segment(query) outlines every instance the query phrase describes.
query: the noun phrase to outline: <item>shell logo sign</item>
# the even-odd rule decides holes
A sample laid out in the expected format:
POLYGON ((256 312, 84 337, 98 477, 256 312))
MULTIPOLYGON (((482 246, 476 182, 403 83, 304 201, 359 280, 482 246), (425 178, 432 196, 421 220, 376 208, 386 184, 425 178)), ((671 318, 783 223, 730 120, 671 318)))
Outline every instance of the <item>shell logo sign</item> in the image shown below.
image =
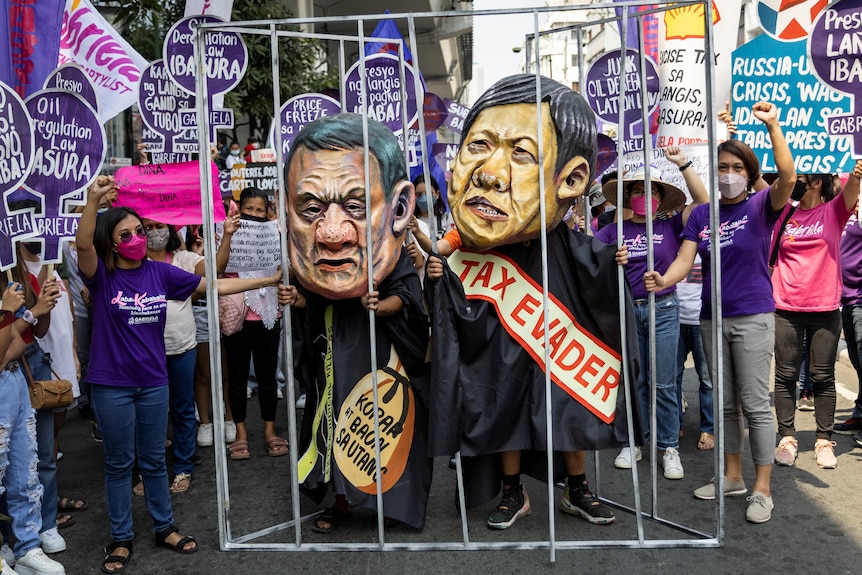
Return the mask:
MULTIPOLYGON (((408 377, 394 348, 390 348, 390 360, 387 366, 377 371, 378 409, 380 432, 380 467, 382 471, 382 491, 386 492, 399 481, 406 466, 413 439, 415 412, 414 398, 408 377)), ((349 482, 362 492, 372 495, 376 493, 377 465, 375 459, 375 442, 372 376, 370 372, 358 382, 342 404, 335 431, 334 454, 339 470, 349 482)))
MULTIPOLYGON (((704 22, 704 9, 703 5, 695 5, 666 11, 664 14, 664 22, 666 30, 666 40, 676 39, 683 40, 689 38, 704 38, 705 33, 704 22)), ((722 18, 714 1, 712 4, 712 19, 713 25, 717 24, 722 18)))

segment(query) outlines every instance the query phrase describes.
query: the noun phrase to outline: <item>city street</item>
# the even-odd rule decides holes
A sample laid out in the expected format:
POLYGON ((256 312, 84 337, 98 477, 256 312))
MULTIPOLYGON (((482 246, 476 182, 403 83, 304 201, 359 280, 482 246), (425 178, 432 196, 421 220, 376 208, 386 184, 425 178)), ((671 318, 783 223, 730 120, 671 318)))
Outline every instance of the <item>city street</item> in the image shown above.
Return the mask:
MULTIPOLYGON (((727 498, 725 547, 716 549, 695 548, 584 550, 557 550, 555 564, 550 562, 548 550, 393 552, 271 552, 219 550, 213 448, 198 448, 203 460, 187 493, 173 495, 176 522, 182 531, 197 536, 201 551, 186 557, 155 546, 143 497, 134 497, 135 552, 125 573, 209 575, 287 573, 408 573, 412 575, 444 573, 722 573, 857 573, 862 526, 856 515, 862 496, 857 490, 862 453, 850 436, 834 435, 839 463, 837 470, 820 470, 814 462, 814 413, 796 411, 800 454, 796 466, 773 468, 774 513, 770 522, 758 526, 745 522, 745 498, 727 498)), ((60 434, 65 458, 59 465, 60 495, 86 499, 90 509, 76 514, 76 524, 62 531, 69 550, 53 556, 64 564, 69 575, 98 573, 109 531, 105 509, 101 446, 90 437, 90 424, 74 413, 60 434)), ((236 537, 288 521, 291 516, 287 458, 266 457, 254 395, 249 410, 251 461, 229 462, 232 531, 236 537)), ((698 452, 696 375, 688 368, 684 388, 689 403, 681 446, 685 478, 674 482, 658 477, 658 512, 661 517, 704 532, 712 532, 713 503, 695 500, 691 492, 712 477, 713 452, 698 452)), ((454 473, 443 459, 437 460, 425 527, 420 533, 400 525, 386 531, 387 541, 461 542, 461 525, 455 503, 454 473)), ((544 484, 526 479, 534 513, 503 533, 486 529, 484 519, 496 504, 496 500, 467 512, 471 541, 526 541, 547 539, 548 521, 547 491, 544 484)), ((595 527, 580 519, 555 511, 557 541, 638 539, 634 516, 618 510, 615 524, 595 527)), ((352 520, 330 535, 314 534, 306 524, 302 531, 303 542, 348 541, 373 542, 377 541, 376 514, 355 508, 352 520)), ((613 452, 601 454, 601 496, 632 506, 631 473, 612 468, 613 452)), ((856 391, 856 376, 844 352, 835 370, 840 385, 836 421, 848 417, 856 391)), ((689 539, 691 535, 646 520, 646 539, 689 539)), ((647 510, 651 508, 647 452, 640 466, 642 502, 647 510)), ((294 542, 293 528, 277 532, 257 541, 294 542)), ((753 467, 747 452, 743 460, 749 488, 753 482, 753 467)), ((285 402, 280 402, 279 429, 286 427, 285 402)), ((306 515, 317 508, 303 497, 302 510, 306 515)), ((595 488, 593 465, 588 463, 588 477, 595 488)))

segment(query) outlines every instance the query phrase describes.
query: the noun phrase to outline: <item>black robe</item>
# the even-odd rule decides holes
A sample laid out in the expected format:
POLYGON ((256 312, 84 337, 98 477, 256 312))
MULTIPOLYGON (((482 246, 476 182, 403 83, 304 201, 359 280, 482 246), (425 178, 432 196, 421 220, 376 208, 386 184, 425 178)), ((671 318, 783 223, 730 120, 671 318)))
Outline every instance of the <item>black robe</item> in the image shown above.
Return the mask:
MULTIPOLYGON (((307 401, 303 416, 300 438, 300 461, 298 469, 302 491, 318 503, 322 502, 330 481, 336 493, 345 494, 348 500, 363 507, 376 510, 376 473, 370 351, 369 317, 359 298, 330 300, 301 289, 307 301, 306 309, 294 310, 295 325, 294 336, 296 373, 306 385, 307 401), (327 310, 331 309, 331 401, 327 402, 327 310)), ((394 271, 378 285, 380 300, 396 294, 404 303, 402 312, 389 317, 376 317, 375 326, 382 457, 384 472, 384 514, 418 529, 424 525, 426 503, 431 480, 432 460, 426 455, 427 435, 427 393, 429 366, 425 361, 429 337, 428 321, 423 302, 421 284, 410 259, 403 249, 394 271)))
MULTIPOLYGON (((547 481, 545 371, 503 326, 493 303, 482 299, 467 299, 459 277, 444 263, 444 276, 438 281, 426 281, 425 289, 432 317, 432 384, 429 402, 431 410, 429 449, 430 455, 450 455, 460 450, 463 459, 468 507, 481 504, 499 493, 499 452, 522 451, 521 471, 547 481)), ((548 233, 548 291, 574 318, 580 326, 616 352, 621 353, 618 271, 613 248, 561 225, 548 233)), ((624 382, 620 382, 613 421, 607 424, 553 382, 551 393, 555 452, 610 449, 628 444, 624 382)), ((504 257, 515 264, 541 288, 541 246, 539 240, 502 246, 486 253, 504 257)), ((638 349, 629 286, 625 283, 629 377, 637 442, 642 442, 634 385, 638 372, 638 349)), ((558 480, 566 471, 557 457, 555 476, 558 480)))

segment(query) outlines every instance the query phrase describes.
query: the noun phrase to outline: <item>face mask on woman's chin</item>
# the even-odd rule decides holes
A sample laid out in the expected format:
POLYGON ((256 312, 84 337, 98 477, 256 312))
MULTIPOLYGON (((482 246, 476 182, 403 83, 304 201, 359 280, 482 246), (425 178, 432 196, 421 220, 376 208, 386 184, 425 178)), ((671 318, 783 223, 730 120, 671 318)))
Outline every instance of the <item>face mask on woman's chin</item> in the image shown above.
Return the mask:
POLYGON ((748 187, 748 179, 743 176, 736 174, 724 174, 719 177, 719 190, 722 197, 729 200, 735 199, 747 191, 748 187))

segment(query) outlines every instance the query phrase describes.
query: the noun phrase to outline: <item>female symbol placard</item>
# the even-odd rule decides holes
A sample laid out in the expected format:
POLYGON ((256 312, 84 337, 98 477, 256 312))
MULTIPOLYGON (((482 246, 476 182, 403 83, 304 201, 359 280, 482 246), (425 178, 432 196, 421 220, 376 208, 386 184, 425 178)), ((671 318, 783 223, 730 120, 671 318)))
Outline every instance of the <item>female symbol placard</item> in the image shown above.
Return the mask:
POLYGON ((23 102, 14 90, 0 82, 0 195, 18 188, 28 175, 32 166, 34 155, 34 147, 31 120, 23 102))
MULTIPOLYGON (((391 54, 379 54, 365 58, 366 85, 367 103, 363 102, 359 60, 346 73, 346 104, 348 112, 365 113, 369 118, 384 124, 397 136, 401 134, 403 129, 402 112, 403 108, 399 58, 391 54)), ((417 103, 415 87, 416 78, 412 66, 405 64, 404 88, 406 93, 407 125, 412 126, 417 120, 420 107, 417 103)))

